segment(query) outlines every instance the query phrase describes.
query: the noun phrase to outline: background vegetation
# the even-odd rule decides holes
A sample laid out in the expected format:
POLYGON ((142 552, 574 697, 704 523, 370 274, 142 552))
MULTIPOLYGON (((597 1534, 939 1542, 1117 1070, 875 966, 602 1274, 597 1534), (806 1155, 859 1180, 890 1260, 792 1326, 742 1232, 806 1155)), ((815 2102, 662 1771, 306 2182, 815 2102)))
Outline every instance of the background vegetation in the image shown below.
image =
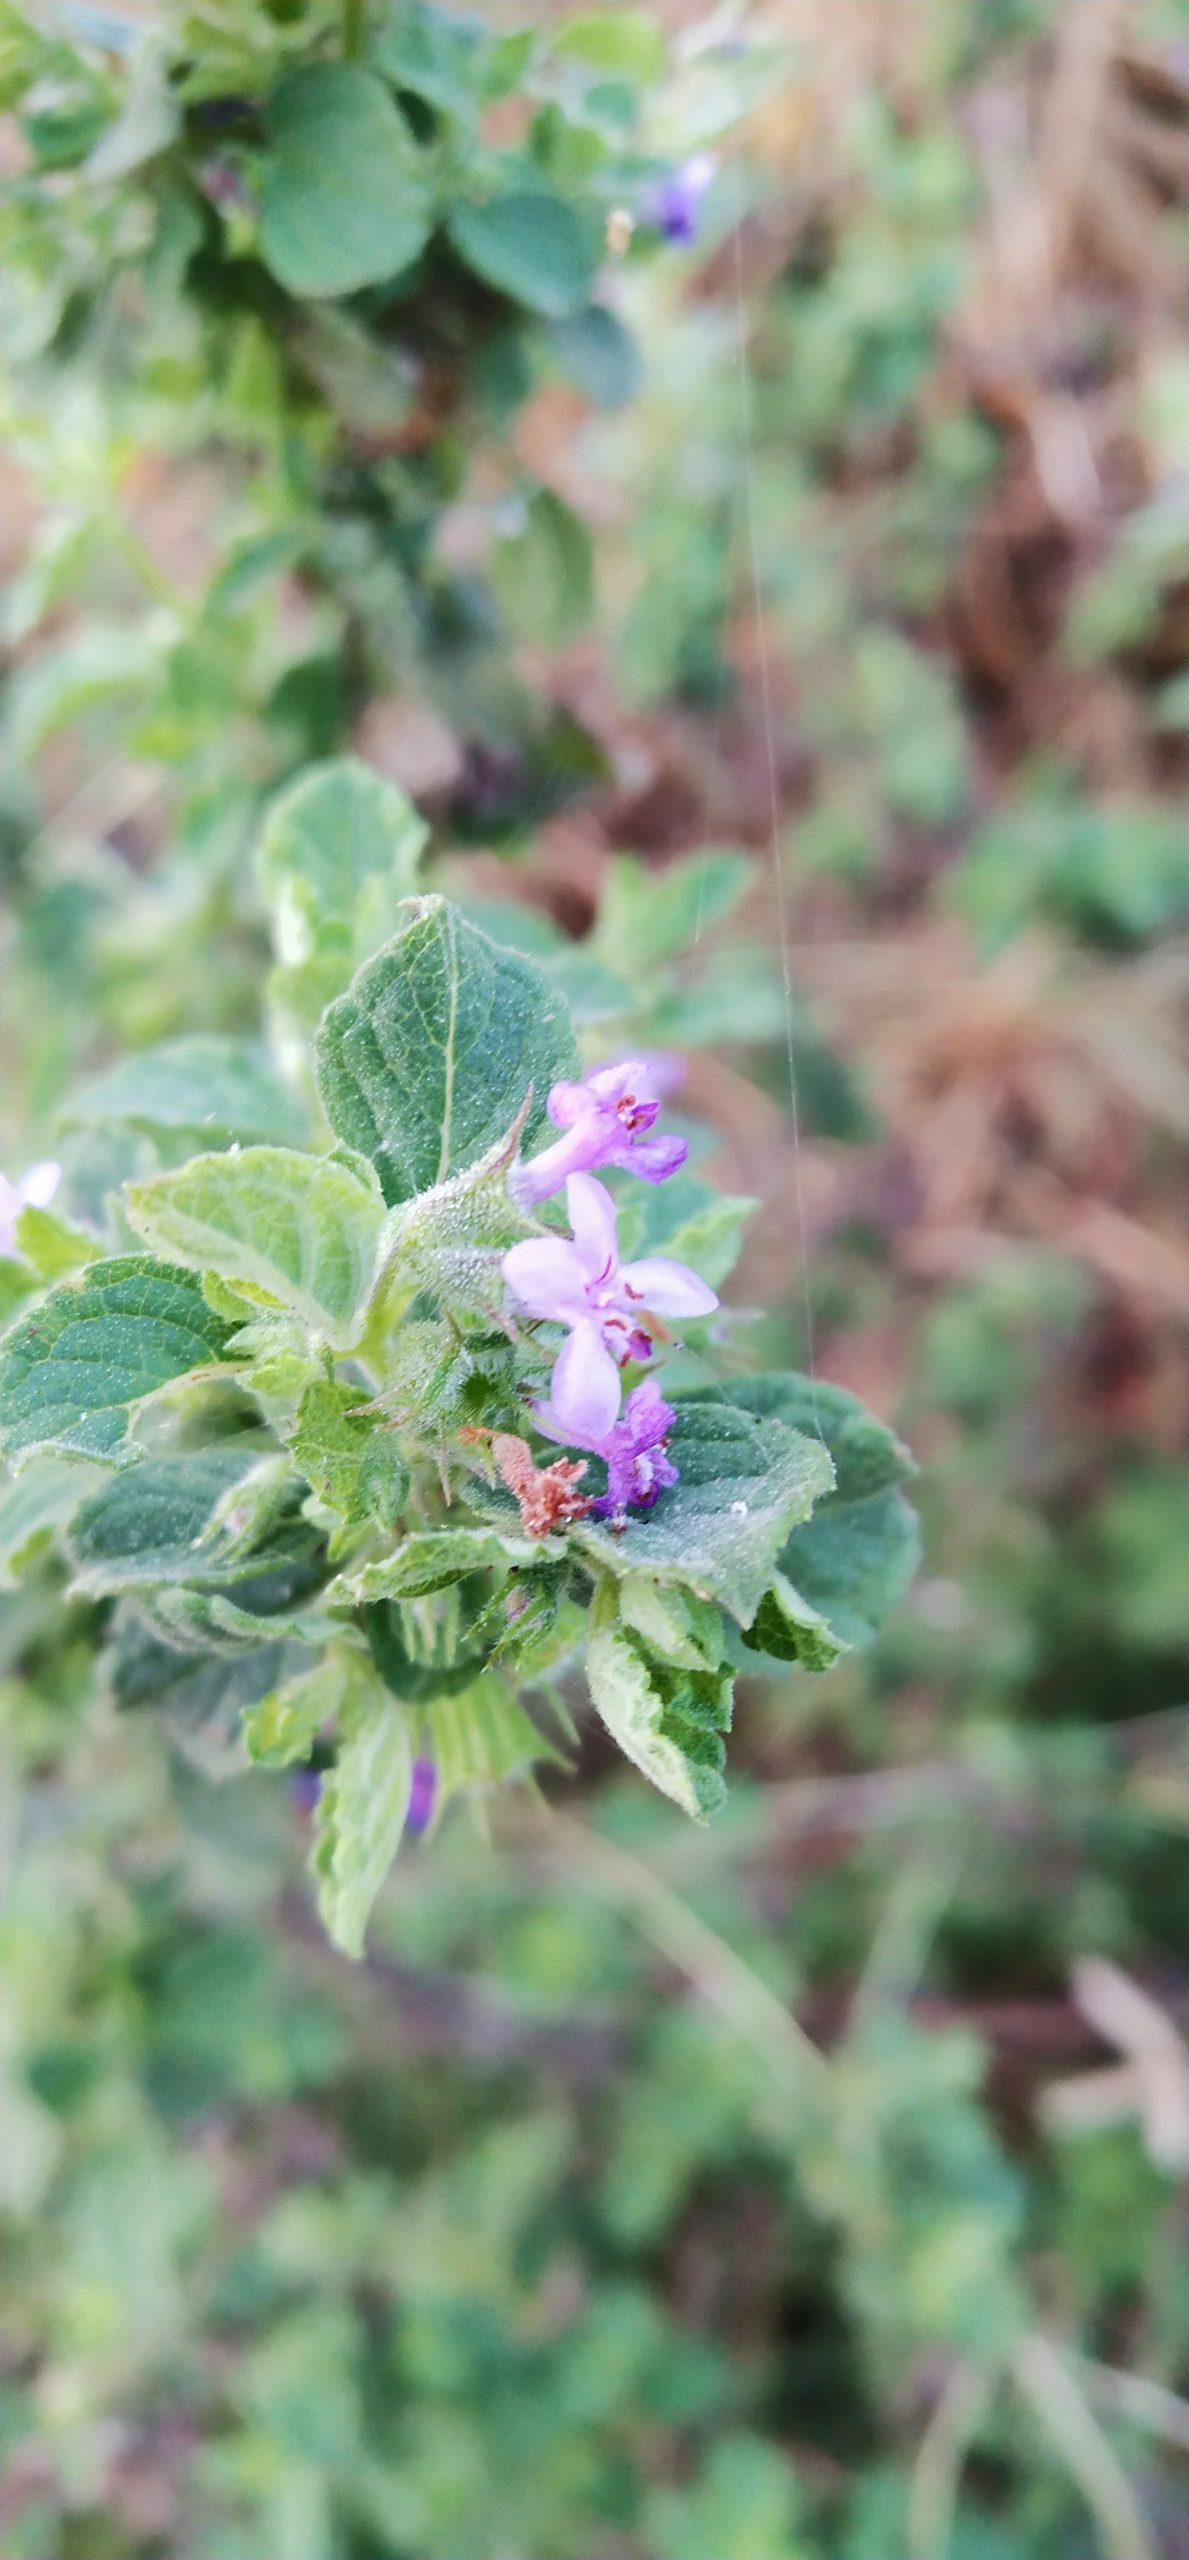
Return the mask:
POLYGON ((1186 1562, 1189 1266, 1181 1214, 1189 871, 1188 60, 1182 11, 1123 0, 779 0, 753 11, 490 12, 478 33, 408 6, 366 13, 434 179, 404 273, 316 268, 353 236, 340 201, 288 236, 284 148, 258 107, 286 70, 339 56, 338 9, 205 0, 191 10, 0 13, 4 156, 3 1163, 60 1154, 82 1200, 194 1143, 186 1122, 83 1081, 150 1043, 256 1033, 268 950, 247 848, 277 786, 350 745, 429 818, 441 886, 517 906, 539 946, 599 931, 583 962, 635 973, 662 1037, 697 1050, 690 1097, 716 1133, 712 1177, 763 1202, 732 1289, 745 1365, 788 1361, 862 1392, 920 1458, 924 1570, 877 1647, 827 1676, 745 1684, 726 1812, 695 1834, 584 1733, 580 1764, 476 1832, 463 1809, 399 1863, 362 1968, 320 1943, 300 1880, 309 1810, 286 1778, 244 1773, 102 1691, 87 1603, 65 1612, 45 1553, 18 1555, 0 1603, 4 1778, 0 2007, 0 2520, 15 2560, 1153 2560, 1189 2553, 1186 1562), (561 213, 493 265, 472 210, 525 156, 561 213), (666 241, 669 172, 716 154, 692 243, 666 241), (750 866, 676 868, 726 844, 750 866))

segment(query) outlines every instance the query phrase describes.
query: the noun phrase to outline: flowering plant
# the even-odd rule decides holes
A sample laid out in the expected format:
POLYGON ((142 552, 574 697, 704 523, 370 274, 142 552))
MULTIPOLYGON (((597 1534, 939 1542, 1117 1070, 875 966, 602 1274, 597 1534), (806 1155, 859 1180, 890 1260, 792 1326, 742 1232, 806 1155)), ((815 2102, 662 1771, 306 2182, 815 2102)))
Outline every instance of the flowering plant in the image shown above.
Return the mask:
POLYGON ((138 1121, 121 1190, 96 1202, 78 1149, 51 1208, 46 1167, 26 1179, 4 1270, 18 1309, 0 1346, 0 1439, 15 1476, 3 1495, 6 1555, 57 1552, 73 1596, 98 1608, 110 1683, 120 1704, 159 1704, 186 1749, 209 1748, 318 1773, 313 1860, 323 1914, 339 1945, 358 1953, 369 1908, 403 1832, 437 1819, 453 1797, 526 1773, 573 1743, 577 1669, 604 1724, 642 1773, 695 1817, 718 1805, 736 1670, 765 1660, 821 1670, 870 1632, 912 1569, 906 1452, 851 1396, 793 1375, 720 1374, 715 1357, 731 1347, 705 1213, 664 1220, 687 1140, 658 1126, 676 1062, 625 1056, 585 1071, 557 970, 501 944, 442 896, 418 894, 421 831, 409 806, 359 766, 311 774, 273 809, 259 867, 277 933, 272 1015, 284 1068, 214 1041, 183 1042, 112 1071, 72 1106, 76 1122, 138 1121), (361 912, 395 928, 350 974, 361 912), (623 1251, 620 1233, 649 1201, 643 1252, 623 1251))

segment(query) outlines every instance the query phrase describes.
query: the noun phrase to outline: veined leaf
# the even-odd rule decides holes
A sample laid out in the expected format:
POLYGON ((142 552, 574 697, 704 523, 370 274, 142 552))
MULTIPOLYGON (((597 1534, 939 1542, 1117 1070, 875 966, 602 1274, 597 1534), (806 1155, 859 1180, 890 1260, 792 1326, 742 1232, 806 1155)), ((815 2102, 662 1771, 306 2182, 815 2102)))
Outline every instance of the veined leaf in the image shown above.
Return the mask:
POLYGON ((752 1623, 791 1525, 804 1519, 833 1482, 833 1468, 825 1447, 782 1422, 754 1417, 720 1402, 687 1400, 678 1404, 669 1450, 681 1477, 645 1517, 632 1519, 622 1535, 586 1522, 573 1533, 578 1543, 613 1574, 639 1572, 667 1582, 684 1582, 704 1598, 719 1601, 743 1626, 752 1623))
POLYGON ((108 1479, 76 1511, 67 1543, 75 1566, 74 1591, 89 1598, 173 1582, 210 1590, 260 1575, 270 1563, 310 1550, 313 1540, 306 1523, 294 1519, 295 1545, 277 1549, 275 1511, 266 1513, 260 1525, 270 1549, 266 1556, 257 1546, 247 1551, 235 1528, 234 1496, 255 1471, 257 1451, 226 1441, 213 1447, 145 1461, 108 1479))
POLYGON ((375 1164, 387 1202, 394 1205, 440 1184, 496 1147, 532 1093, 524 1140, 529 1145, 548 1127, 545 1105, 552 1083, 581 1072, 565 1005, 539 969, 523 957, 500 949, 439 897, 410 902, 410 923, 358 975, 325 1016, 317 1045, 317 1080, 328 1119, 338 1135, 375 1164))
POLYGON ((500 1565, 507 1571, 513 1558, 508 1550, 521 1547, 526 1561, 538 1552, 528 1541, 511 1541, 492 1529, 460 1527, 416 1532, 406 1537, 391 1555, 338 1578, 326 1595, 331 1604, 356 1606, 381 1601, 409 1601, 446 1588, 474 1572, 500 1565))
POLYGON ((609 1579, 600 1583, 592 1610, 586 1650, 586 1672, 594 1705, 621 1749, 653 1784, 695 1819, 704 1819, 718 1809, 725 1796, 723 1735, 730 1729, 732 1677, 729 1667, 712 1672, 684 1670, 655 1656, 619 1621, 617 1591, 609 1579))
POLYGON ((917 1517, 901 1488, 916 1472, 914 1459, 895 1434, 845 1389, 791 1372, 735 1380, 722 1392, 734 1407, 820 1433, 835 1465, 835 1487, 816 1507, 812 1520, 794 1527, 778 1558, 784 1585, 755 1632, 765 1651, 781 1652, 777 1637, 782 1615, 791 1641, 793 1606, 809 1652, 823 1642, 814 1625, 819 1622, 838 1649, 867 1646, 907 1588, 919 1562, 920 1544, 917 1517))
POLYGON ((230 1330, 206 1303, 197 1274, 131 1255, 94 1263, 77 1279, 59 1284, 30 1314, 17 1321, 0 1344, 0 1442, 11 1459, 48 1449, 123 1464, 136 1454, 127 1445, 132 1411, 174 1381, 226 1358, 230 1330))
POLYGON ((275 1148, 260 1147, 198 1157, 177 1171, 127 1188, 128 1213, 133 1226, 158 1252, 228 1281, 263 1292, 267 1299, 298 1314, 336 1349, 346 1350, 356 1337, 359 1316, 371 1285, 383 1214, 378 1195, 340 1162, 275 1148))
POLYGON ((360 1957, 369 1914, 396 1852, 405 1825, 412 1782, 413 1757, 409 1726, 400 1708, 366 1663, 352 1659, 353 1681, 341 1708, 342 1743, 333 1769, 324 1780, 318 1806, 312 1863, 318 1886, 319 1906, 330 1937, 346 1955, 360 1957))
POLYGON ((560 1757, 547 1743, 517 1699, 496 1672, 485 1673, 457 1694, 433 1699, 424 1711, 423 1744, 437 1771, 437 1803, 442 1806, 453 1795, 473 1787, 494 1785, 527 1771, 537 1761, 560 1757))

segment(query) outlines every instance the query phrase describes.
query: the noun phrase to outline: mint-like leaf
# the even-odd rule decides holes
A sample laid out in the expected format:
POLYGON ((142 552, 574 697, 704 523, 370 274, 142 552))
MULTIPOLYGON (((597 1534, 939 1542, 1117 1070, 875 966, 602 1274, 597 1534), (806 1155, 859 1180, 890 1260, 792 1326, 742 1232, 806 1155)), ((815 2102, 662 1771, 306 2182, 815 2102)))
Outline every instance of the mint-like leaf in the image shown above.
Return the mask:
POLYGON ((787 1587, 753 1633, 767 1652, 782 1653, 778 1638, 781 1615, 791 1641, 793 1600, 798 1605, 808 1650, 798 1656, 813 1668, 812 1649, 823 1640, 813 1632, 816 1619, 839 1649, 868 1645, 909 1585, 920 1556, 919 1525, 901 1488, 916 1472, 914 1459, 896 1435, 847 1390, 793 1373, 775 1373, 737 1380, 721 1391, 734 1407, 808 1431, 818 1429, 835 1465, 836 1487, 816 1506, 812 1520, 794 1528, 779 1556, 779 1566, 787 1587))
POLYGON ((361 1956, 366 1923, 403 1834, 411 1790, 413 1757, 408 1725, 397 1705, 365 1663, 352 1657, 352 1681, 340 1711, 343 1739, 334 1768, 324 1781, 318 1805, 312 1865, 318 1884, 319 1906, 330 1937, 346 1955, 361 1956))
POLYGON ((137 1232, 164 1255, 256 1293, 294 1313, 339 1351, 351 1347, 372 1281, 383 1213, 378 1194, 337 1160, 266 1147, 199 1156, 175 1172, 126 1187, 128 1215, 137 1232))
POLYGON ((230 1330, 206 1303, 197 1274, 131 1255, 91 1264, 79 1279, 59 1284, 31 1313, 18 1321, 0 1344, 0 1443, 10 1458, 43 1449, 124 1464, 136 1454, 127 1444, 133 1410, 175 1380, 225 1358, 230 1330))
POLYGON ((724 1801, 724 1736, 730 1726, 733 1674, 728 1666, 712 1672, 684 1670, 651 1653, 637 1636, 618 1620, 615 1586, 606 1580, 596 1594, 586 1648, 586 1671, 593 1703, 620 1748, 655 1786, 695 1819, 706 1819, 724 1801))
POLYGON ((439 897, 411 902, 407 928, 365 965, 325 1017, 316 1045, 318 1084, 327 1116, 337 1135, 375 1163, 386 1201, 396 1205, 443 1182, 498 1145, 533 1093, 523 1141, 528 1149, 547 1126, 545 1105, 553 1082, 581 1072, 566 1007, 541 971, 525 958, 498 947, 439 897))
POLYGON ((697 1594, 718 1601, 745 1627, 754 1618, 791 1525, 804 1519, 833 1483, 833 1468, 824 1446, 778 1420, 757 1418, 716 1400, 679 1402, 669 1446, 681 1478, 645 1517, 632 1517, 622 1535, 587 1523, 574 1533, 578 1544, 618 1575, 638 1572, 689 1585, 697 1594))

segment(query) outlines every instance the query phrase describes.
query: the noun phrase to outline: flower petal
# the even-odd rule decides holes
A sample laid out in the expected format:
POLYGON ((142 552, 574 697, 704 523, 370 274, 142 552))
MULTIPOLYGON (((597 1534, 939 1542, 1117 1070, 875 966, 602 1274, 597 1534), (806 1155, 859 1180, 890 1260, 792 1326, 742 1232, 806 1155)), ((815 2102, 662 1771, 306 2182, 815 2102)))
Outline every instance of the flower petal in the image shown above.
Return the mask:
POLYGON ((554 1126, 564 1129, 574 1126, 589 1110, 589 1097, 584 1083, 560 1079, 550 1090, 546 1105, 548 1116, 554 1126))
POLYGON ((619 1414, 621 1388, 618 1368, 604 1345, 598 1325, 589 1320, 576 1324, 559 1355, 552 1372, 550 1406, 554 1422, 581 1444, 596 1449, 612 1430, 619 1414))
POLYGON ((570 1240, 558 1237, 527 1240, 510 1247, 501 1259, 504 1277, 511 1290, 528 1313, 566 1323, 576 1322, 586 1313, 586 1275, 570 1240))
POLYGON ((657 1134, 640 1137, 625 1151, 621 1160, 627 1168, 651 1183, 660 1183, 685 1164, 688 1154, 688 1143, 680 1137, 657 1134))
POLYGON ((509 1178, 509 1186, 517 1205, 531 1209, 558 1191, 571 1174, 604 1158, 597 1137, 584 1122, 579 1121, 537 1156, 517 1164, 509 1178))
POLYGON ((573 1232, 573 1250, 587 1278, 592 1281, 602 1279, 614 1268, 617 1258, 616 1219, 615 1205, 604 1186, 587 1173, 571 1175, 566 1184, 567 1210, 573 1232))
POLYGON ((661 1256, 651 1256, 623 1266, 619 1275, 622 1286, 650 1310, 662 1316, 699 1316, 713 1311, 719 1303, 716 1293, 689 1268, 676 1260, 661 1256))

